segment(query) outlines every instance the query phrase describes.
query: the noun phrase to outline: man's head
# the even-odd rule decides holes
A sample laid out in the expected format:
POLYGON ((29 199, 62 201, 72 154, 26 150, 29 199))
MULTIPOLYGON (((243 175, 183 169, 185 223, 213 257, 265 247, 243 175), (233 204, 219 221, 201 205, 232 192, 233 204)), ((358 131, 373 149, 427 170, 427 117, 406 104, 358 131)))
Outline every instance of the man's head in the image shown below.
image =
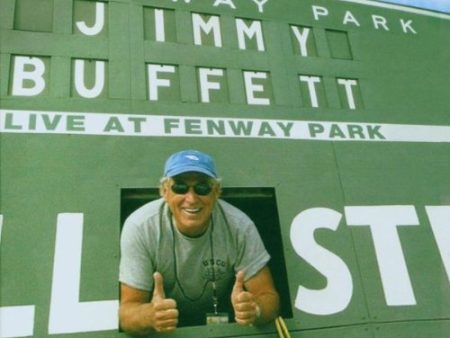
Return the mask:
POLYGON ((188 236, 195 237, 204 233, 208 226, 213 208, 220 194, 220 185, 213 159, 207 154, 194 150, 186 150, 174 154, 170 156, 165 165, 164 172, 164 176, 161 182, 161 194, 167 202, 175 220, 177 228, 184 234, 188 236))

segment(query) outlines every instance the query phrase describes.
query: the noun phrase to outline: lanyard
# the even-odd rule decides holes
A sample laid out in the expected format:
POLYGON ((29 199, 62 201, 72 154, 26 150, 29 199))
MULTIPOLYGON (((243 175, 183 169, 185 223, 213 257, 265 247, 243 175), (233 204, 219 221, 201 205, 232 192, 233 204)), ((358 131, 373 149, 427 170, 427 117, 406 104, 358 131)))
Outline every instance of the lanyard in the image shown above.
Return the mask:
POLYGON ((214 313, 216 315, 218 315, 218 303, 217 290, 216 286, 215 277, 212 283, 213 291, 212 299, 213 301, 214 313))
MULTIPOLYGON (((192 302, 197 301, 202 298, 206 290, 209 281, 207 280, 204 285, 202 290, 199 296, 195 297, 188 296, 184 289, 180 280, 178 276, 176 248, 175 234, 174 223, 173 225, 172 215, 169 210, 169 217, 172 234, 172 240, 174 268, 175 279, 176 283, 180 289, 183 296, 188 300, 192 302)), ((215 314, 218 314, 218 301, 216 281, 215 266, 214 250, 213 241, 213 236, 214 224, 212 216, 211 218, 211 227, 209 235, 210 248, 211 258, 213 263, 212 266, 212 300, 215 314)))

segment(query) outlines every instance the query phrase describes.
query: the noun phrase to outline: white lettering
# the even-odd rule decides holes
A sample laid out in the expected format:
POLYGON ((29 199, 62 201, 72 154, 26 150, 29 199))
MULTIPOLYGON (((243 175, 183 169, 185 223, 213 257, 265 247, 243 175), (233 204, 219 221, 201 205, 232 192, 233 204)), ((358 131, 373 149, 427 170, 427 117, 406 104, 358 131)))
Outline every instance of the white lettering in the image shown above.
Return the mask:
MULTIPOLYGON (((136 134, 129 127, 131 119, 144 117, 140 115, 101 113, 76 113, 59 111, 59 112, 0 109, 0 133, 36 133, 53 134, 108 135, 109 128, 103 129, 111 120, 118 119, 127 135, 144 136, 167 136, 163 131, 165 119, 171 117, 166 115, 148 115, 145 122, 142 126, 142 131, 136 134)), ((221 124, 229 120, 238 125, 243 121, 257 125, 263 121, 270 121, 284 123, 292 123, 292 131, 289 136, 293 140, 356 141, 360 140, 371 141, 401 142, 414 143, 419 142, 450 143, 450 126, 440 126, 396 124, 380 124, 319 121, 292 121, 273 119, 269 120, 255 119, 244 120, 237 118, 210 118, 198 116, 193 118, 206 122, 217 121, 221 124)), ((222 136, 235 137, 233 133, 221 133, 222 136)), ((111 131, 115 132, 115 124, 111 122, 111 131)), ((253 84, 249 78, 249 88, 253 84)), ((225 81, 221 81, 222 87, 225 81)))
POLYGON ((213 5, 215 7, 219 6, 217 5, 225 4, 229 6, 233 9, 236 9, 236 7, 233 2, 232 0, 216 0, 213 5))
POLYGON ((389 31, 389 29, 387 25, 387 21, 386 18, 378 15, 372 15, 372 19, 374 27, 378 30, 380 26, 387 31, 389 31))
POLYGON ((255 79, 263 79, 263 80, 267 79, 267 72, 261 72, 243 71, 246 94, 247 98, 247 104, 264 105, 270 105, 270 98, 259 98, 255 97, 255 92, 264 92, 264 86, 260 84, 256 84, 252 81, 255 79))
POLYGON ((397 230, 397 226, 403 225, 414 226, 419 225, 417 215, 414 206, 350 206, 345 208, 345 217, 349 226, 369 226, 371 232, 385 296, 386 303, 391 306, 415 305, 416 301, 397 230))
POLYGON ((337 79, 338 84, 343 85, 345 89, 346 96, 348 105, 351 110, 357 109, 356 108, 352 87, 357 85, 357 81, 356 80, 346 79, 337 79))
POLYGON ((308 56, 307 45, 307 40, 309 36, 310 30, 310 28, 306 28, 305 26, 301 32, 298 26, 291 26, 291 28, 299 44, 299 48, 301 56, 308 56))
POLYGON ((77 21, 76 24, 77 28, 84 34, 89 36, 93 36, 99 34, 102 30, 104 26, 105 18, 105 3, 101 2, 96 2, 96 12, 95 17, 96 17, 94 25, 92 27, 88 27, 86 23, 83 21, 77 21))
POLYGON ((57 224, 54 262, 52 286, 50 303, 49 324, 49 334, 59 334, 108 330, 116 330, 118 326, 117 314, 118 308, 118 300, 82 302, 79 302, 81 265, 83 222, 83 214, 77 213, 63 213, 58 215, 57 224))
POLYGON ((253 2, 257 5, 258 9, 259 12, 262 13, 264 12, 264 8, 262 7, 269 1, 267 0, 253 0, 253 2))
POLYGON ((341 258, 317 243, 314 238, 314 232, 319 229, 327 229, 336 231, 339 225, 342 215, 334 210, 325 208, 312 208, 304 211, 297 215, 294 219, 291 226, 290 237, 292 245, 297 254, 321 273, 328 280, 325 288, 318 290, 309 289, 300 285, 298 289, 295 304, 296 308, 305 312, 318 315, 329 315, 345 310, 349 304, 351 300, 353 292, 353 283, 351 274, 346 264, 341 258))
POLYGON ((412 20, 404 21, 406 20, 400 19, 401 24, 403 32, 406 33, 410 32, 414 34, 418 34, 417 33, 411 25, 412 25, 412 20))
POLYGON ((14 59, 14 72, 12 88, 12 96, 35 96, 40 94, 45 88, 46 84, 43 76, 45 72, 45 65, 42 59, 35 57, 16 56, 14 59), (33 86, 28 88, 25 86, 26 82, 32 82, 33 86), (32 67, 32 70, 26 70, 26 68, 29 68, 32 67))
POLYGON ((360 24, 350 11, 346 11, 345 14, 343 22, 344 26, 345 25, 349 23, 352 23, 359 27, 360 27, 360 24))
POLYGON ((0 307, 0 338, 25 337, 30 337, 34 335, 34 328, 35 306, 18 306, 0 307))
POLYGON ((90 89, 86 88, 85 83, 85 66, 86 60, 75 60, 74 78, 75 82, 75 88, 77 92, 81 97, 88 98, 94 98, 99 96, 103 90, 105 81, 105 68, 106 62, 102 61, 95 61, 95 81, 94 86, 90 89))
MULTIPOLYGON (((24 306, 14 306, 0 307, 0 338, 24 337, 33 336, 34 332, 35 305, 26 305, 24 306)), ((1 244, 1 239, 3 224, 3 215, 0 215, 0 242, 1 244)))
POLYGON ((202 36, 201 32, 202 30, 205 34, 209 34, 212 30, 214 41, 214 46, 218 47, 222 47, 222 41, 220 29, 220 22, 218 16, 210 16, 207 22, 204 22, 202 16, 196 13, 192 14, 193 25, 194 41, 195 45, 202 45, 202 36))
POLYGON ((160 42, 164 42, 166 40, 165 37, 165 30, 164 15, 164 11, 161 9, 155 9, 154 13, 155 19, 155 37, 156 41, 160 42))
POLYGON ((175 66, 167 65, 159 65, 149 64, 147 68, 148 69, 149 101, 157 101, 159 97, 158 87, 170 87, 171 83, 169 79, 162 79, 158 78, 158 73, 175 73, 175 66))
POLYGON ((263 51, 265 50, 262 32, 261 23, 260 21, 253 21, 249 28, 246 24, 244 20, 237 18, 236 20, 236 24, 238 39, 239 49, 245 50, 246 48, 245 35, 250 39, 256 36, 257 48, 258 51, 263 51))
POLYGON ((308 76, 300 75, 299 78, 301 82, 306 82, 307 84, 308 90, 310 97, 311 102, 311 106, 316 108, 319 107, 318 99, 315 84, 321 82, 321 78, 317 76, 308 76))
POLYGON ((220 82, 215 82, 209 81, 209 76, 223 77, 224 71, 221 69, 199 68, 200 93, 201 95, 201 102, 210 102, 210 90, 221 90, 220 82))
POLYGON ((449 282, 450 282, 450 206, 425 206, 425 207, 430 223, 440 254, 446 271, 449 282))
POLYGON ((312 7, 314 18, 316 21, 319 20, 320 16, 328 16, 329 13, 327 8, 319 6, 312 6, 312 7))

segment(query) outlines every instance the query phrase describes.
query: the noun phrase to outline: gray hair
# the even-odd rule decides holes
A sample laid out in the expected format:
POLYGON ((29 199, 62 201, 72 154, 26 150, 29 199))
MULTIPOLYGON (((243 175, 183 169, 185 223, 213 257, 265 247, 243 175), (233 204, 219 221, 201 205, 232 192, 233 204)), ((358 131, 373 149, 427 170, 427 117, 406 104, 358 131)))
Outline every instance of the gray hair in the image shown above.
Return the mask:
MULTIPOLYGON (((160 184, 159 188, 160 196, 162 196, 164 195, 164 191, 165 185, 174 177, 165 176, 160 179, 160 184)), ((208 177, 208 182, 214 185, 217 185, 219 190, 219 196, 221 193, 221 183, 222 179, 220 178, 208 177)))
MULTIPOLYGON (((222 180, 223 179, 218 177, 216 178, 212 177, 208 177, 208 181, 211 183, 219 185, 221 185, 222 180)), ((161 187, 165 184, 171 179, 173 179, 174 178, 169 176, 165 176, 161 178, 159 182, 161 187)))

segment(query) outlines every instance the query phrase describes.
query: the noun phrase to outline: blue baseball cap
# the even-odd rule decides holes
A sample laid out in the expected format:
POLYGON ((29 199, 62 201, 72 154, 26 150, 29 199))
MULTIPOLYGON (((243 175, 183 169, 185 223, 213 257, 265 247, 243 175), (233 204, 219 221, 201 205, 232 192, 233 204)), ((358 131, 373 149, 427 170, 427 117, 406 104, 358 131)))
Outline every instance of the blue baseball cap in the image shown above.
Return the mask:
POLYGON ((212 177, 217 178, 216 168, 213 159, 209 155, 196 150, 184 150, 171 155, 165 163, 164 174, 165 177, 172 177, 188 172, 198 172, 206 175, 212 177))

